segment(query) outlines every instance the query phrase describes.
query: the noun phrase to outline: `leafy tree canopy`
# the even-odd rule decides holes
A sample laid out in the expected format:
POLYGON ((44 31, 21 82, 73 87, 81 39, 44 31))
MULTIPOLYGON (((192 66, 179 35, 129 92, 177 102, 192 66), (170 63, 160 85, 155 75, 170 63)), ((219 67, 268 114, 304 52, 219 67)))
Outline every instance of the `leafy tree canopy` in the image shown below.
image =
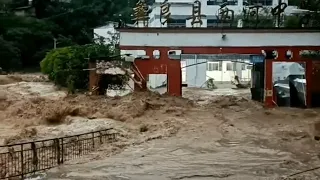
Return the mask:
POLYGON ((70 91, 74 91, 76 89, 87 89, 88 77, 89 72, 84 70, 88 68, 88 56, 97 57, 108 57, 112 53, 112 49, 110 45, 96 44, 90 44, 88 45, 77 45, 55 49, 47 53, 44 59, 40 63, 42 72, 48 75, 50 80, 54 81, 58 85, 68 87, 70 91))
POLYGON ((80 45, 91 44, 93 39, 93 28, 104 25, 108 21, 118 21, 120 18, 124 21, 130 23, 131 19, 130 15, 133 6, 137 0, 120 0, 116 1, 108 0, 33 0, 34 15, 19 16, 15 15, 15 9, 20 7, 30 10, 28 0, 0 0, 0 32, 1 40, 0 51, 0 67, 8 69, 16 69, 20 67, 28 67, 39 66, 39 62, 45 57, 46 53, 54 48, 54 42, 56 42, 56 47, 64 47, 72 45, 80 45), (20 52, 13 58, 7 58, 6 60, 2 57, 9 57, 10 52, 20 52), (10 48, 10 51, 4 51, 4 48, 10 48), (6 54, 1 54, 2 52, 6 52, 6 54))

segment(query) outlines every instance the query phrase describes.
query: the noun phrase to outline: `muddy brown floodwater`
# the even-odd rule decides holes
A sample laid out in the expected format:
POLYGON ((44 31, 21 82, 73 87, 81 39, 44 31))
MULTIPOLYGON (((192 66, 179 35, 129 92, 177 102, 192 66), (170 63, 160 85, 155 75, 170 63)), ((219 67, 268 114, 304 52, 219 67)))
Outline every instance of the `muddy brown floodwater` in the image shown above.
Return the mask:
MULTIPOLYGON (((90 154, 78 159, 67 162, 63 165, 35 175, 29 179, 74 180, 106 180, 211 180, 215 179, 234 180, 279 180, 297 172, 316 167, 320 165, 320 142, 314 140, 314 124, 320 121, 319 110, 285 108, 265 109, 259 104, 249 100, 248 90, 219 89, 212 91, 190 88, 183 88, 183 98, 173 97, 151 93, 136 93, 122 97, 107 98, 103 97, 90 97, 82 95, 67 96, 61 91, 54 90, 54 87, 49 88, 49 84, 42 82, 27 82, 23 85, 12 84, 4 86, 11 91, 3 90, 7 93, 5 102, 6 106, 0 109, 2 118, 1 127, 4 131, 12 133, 0 135, 4 142, 12 142, 65 135, 103 128, 112 127, 120 133, 118 141, 110 144, 106 144, 90 154), (63 108, 72 107, 77 109, 77 114, 65 112, 64 120, 57 125, 48 124, 47 119, 52 112, 46 109, 55 109, 55 114, 60 112, 58 107, 63 108), (20 130, 27 130, 31 128, 35 129, 33 134, 21 134, 20 130), (30 84, 38 90, 36 96, 30 84), (24 89, 28 89, 28 93, 21 93, 24 89), (19 111, 13 110, 20 107, 19 111), (42 111, 37 110, 40 106, 42 111), (9 130, 14 127, 14 131, 9 130)), ((286 178, 293 180, 320 180, 320 170, 315 170, 286 178)))
MULTIPOLYGON (((178 132, 174 136, 157 139, 128 147, 118 154, 109 157, 105 157, 102 150, 83 159, 48 171, 45 176, 48 179, 101 179, 124 180, 173 180, 177 179, 202 180, 223 179, 227 180, 270 179, 283 179, 288 175, 319 165, 319 144, 312 139, 312 125, 318 118, 318 112, 314 110, 307 110, 283 108, 283 109, 264 110, 260 105, 247 100, 245 92, 229 90, 232 95, 216 97, 214 92, 191 89, 184 89, 184 95, 194 99, 199 104, 185 112, 180 116, 176 117, 176 121, 182 125, 178 132)), ((290 178, 292 179, 320 179, 320 171, 314 171, 290 178)), ((219 92, 227 90, 217 90, 219 92)))

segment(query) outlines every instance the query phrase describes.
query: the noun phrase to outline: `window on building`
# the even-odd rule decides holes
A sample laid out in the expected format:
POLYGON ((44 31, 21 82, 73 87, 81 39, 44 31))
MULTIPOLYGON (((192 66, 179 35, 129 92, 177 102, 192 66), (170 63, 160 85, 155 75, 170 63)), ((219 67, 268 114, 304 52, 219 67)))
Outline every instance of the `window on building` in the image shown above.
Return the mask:
POLYGON ((219 20, 217 19, 207 19, 207 26, 208 28, 217 27, 228 27, 230 26, 230 22, 219 22, 219 20))
POLYGON ((220 5, 224 3, 227 3, 229 5, 238 5, 238 0, 208 0, 207 3, 207 5, 220 5))
POLYGON ((227 65, 226 70, 229 71, 233 71, 234 65, 234 63, 227 63, 227 65))
POLYGON ((259 4, 263 6, 272 6, 272 4, 273 0, 251 0, 249 1, 243 1, 243 5, 245 5, 245 3, 249 3, 249 5, 254 5, 259 4))
POLYGON ((233 63, 233 71, 236 71, 237 69, 237 63, 233 62, 232 65, 233 63))
POLYGON ((207 27, 217 27, 218 24, 218 20, 216 19, 207 19, 207 27))
POLYGON ((238 0, 229 0, 227 1, 228 5, 238 5, 238 0))
POLYGON ((184 19, 172 19, 167 22, 167 27, 186 27, 186 20, 184 19))
POLYGON ((208 62, 207 65, 207 71, 217 71, 221 70, 221 68, 219 62, 208 62))
POLYGON ((222 65, 223 61, 219 61, 219 71, 222 71, 222 65))
POLYGON ((288 5, 291 6, 299 6, 300 5, 300 1, 294 0, 288 0, 288 5))
POLYGON ((241 66, 241 70, 246 70, 246 64, 242 64, 241 66))

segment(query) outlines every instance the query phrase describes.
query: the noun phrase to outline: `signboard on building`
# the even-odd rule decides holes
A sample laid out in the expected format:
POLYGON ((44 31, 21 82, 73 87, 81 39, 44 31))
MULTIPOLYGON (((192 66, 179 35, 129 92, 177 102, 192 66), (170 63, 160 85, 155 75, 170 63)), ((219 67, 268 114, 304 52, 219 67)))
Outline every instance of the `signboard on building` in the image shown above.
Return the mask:
POLYGON ((254 63, 260 63, 264 62, 265 58, 263 55, 251 55, 250 58, 250 63, 256 64, 254 63))

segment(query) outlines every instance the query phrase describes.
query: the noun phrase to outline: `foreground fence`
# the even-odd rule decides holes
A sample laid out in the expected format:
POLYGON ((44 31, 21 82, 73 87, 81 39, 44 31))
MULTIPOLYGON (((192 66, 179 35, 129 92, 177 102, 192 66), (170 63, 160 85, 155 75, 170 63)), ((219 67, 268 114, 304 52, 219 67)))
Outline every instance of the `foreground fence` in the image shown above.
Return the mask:
POLYGON ((2 146, 0 146, 0 179, 3 179, 15 177, 19 177, 22 179, 28 174, 33 173, 51 168, 63 163, 65 161, 77 158, 90 152, 94 150, 97 146, 106 142, 115 141, 117 133, 112 132, 112 129, 105 129, 99 131, 58 138, 35 141, 2 146))

